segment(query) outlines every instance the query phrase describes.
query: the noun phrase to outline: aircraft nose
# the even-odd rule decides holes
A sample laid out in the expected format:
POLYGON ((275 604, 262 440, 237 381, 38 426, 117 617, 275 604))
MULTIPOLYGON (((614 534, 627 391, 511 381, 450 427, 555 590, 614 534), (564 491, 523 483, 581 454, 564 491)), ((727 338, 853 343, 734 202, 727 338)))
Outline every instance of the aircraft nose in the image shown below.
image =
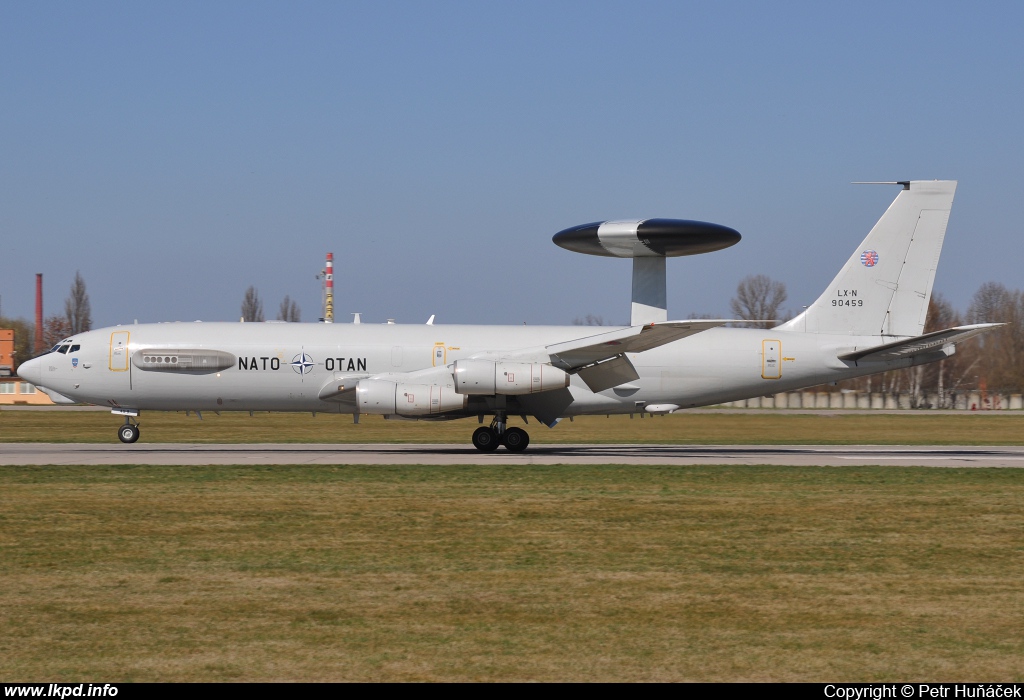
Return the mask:
POLYGON ((41 358, 34 358, 20 364, 17 371, 18 376, 27 381, 35 385, 41 384, 41 372, 42 362, 41 358))

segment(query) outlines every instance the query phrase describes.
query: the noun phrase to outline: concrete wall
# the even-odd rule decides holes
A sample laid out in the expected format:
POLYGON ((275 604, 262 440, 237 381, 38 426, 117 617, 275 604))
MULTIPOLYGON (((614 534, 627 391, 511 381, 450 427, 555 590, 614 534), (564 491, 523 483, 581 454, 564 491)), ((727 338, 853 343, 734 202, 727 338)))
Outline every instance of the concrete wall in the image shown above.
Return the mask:
POLYGON ((923 397, 923 405, 912 409, 912 397, 908 394, 893 395, 877 392, 837 391, 803 392, 786 392, 727 403, 723 407, 773 409, 874 410, 925 410, 941 408, 960 410, 1024 410, 1024 397, 1020 394, 996 394, 974 391, 949 394, 945 397, 946 406, 939 406, 939 396, 933 393, 923 397))

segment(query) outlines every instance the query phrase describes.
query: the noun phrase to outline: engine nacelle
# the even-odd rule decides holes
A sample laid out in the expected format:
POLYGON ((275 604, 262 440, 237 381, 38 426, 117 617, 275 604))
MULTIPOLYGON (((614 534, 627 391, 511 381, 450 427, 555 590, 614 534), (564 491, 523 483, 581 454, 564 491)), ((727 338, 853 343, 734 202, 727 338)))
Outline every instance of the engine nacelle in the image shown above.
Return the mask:
POLYGON ((433 415, 465 408, 469 398, 456 392, 453 386, 401 383, 380 379, 359 380, 356 386, 356 400, 359 413, 371 414, 411 416, 433 415))
POLYGON ((520 395, 544 392, 567 387, 570 381, 569 375, 564 371, 549 364, 537 363, 497 362, 486 360, 457 360, 454 365, 455 391, 461 394, 472 395, 520 395))

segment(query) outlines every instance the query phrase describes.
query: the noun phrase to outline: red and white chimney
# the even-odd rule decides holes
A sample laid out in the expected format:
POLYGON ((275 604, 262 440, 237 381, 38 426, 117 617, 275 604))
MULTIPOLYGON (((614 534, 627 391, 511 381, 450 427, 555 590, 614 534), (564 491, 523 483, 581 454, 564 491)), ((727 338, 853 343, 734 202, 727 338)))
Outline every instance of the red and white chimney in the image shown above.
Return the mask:
POLYGON ((333 275, 333 253, 329 252, 326 254, 325 285, 326 292, 325 299, 325 310, 324 319, 325 323, 333 323, 334 316, 333 309, 333 290, 334 286, 333 275))
POLYGON ((34 353, 37 354, 44 350, 43 317, 43 277, 42 273, 36 273, 36 292, 35 325, 34 353))

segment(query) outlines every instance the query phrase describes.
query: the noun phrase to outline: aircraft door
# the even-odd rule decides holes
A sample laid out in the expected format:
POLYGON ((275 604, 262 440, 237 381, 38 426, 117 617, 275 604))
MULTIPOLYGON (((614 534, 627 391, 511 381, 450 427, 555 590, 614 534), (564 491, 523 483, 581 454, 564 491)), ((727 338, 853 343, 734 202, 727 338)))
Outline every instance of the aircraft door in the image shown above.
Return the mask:
POLYGON ((762 371, 761 376, 765 379, 777 379, 781 378, 781 342, 778 340, 762 340, 762 371))
POLYGON ((108 368, 112 371, 119 372, 129 370, 129 365, 128 348, 130 333, 126 331, 116 331, 111 333, 108 368))
POLYGON ((447 364, 446 359, 446 346, 442 343, 436 343, 433 348, 432 363, 434 367, 444 366, 447 364))

